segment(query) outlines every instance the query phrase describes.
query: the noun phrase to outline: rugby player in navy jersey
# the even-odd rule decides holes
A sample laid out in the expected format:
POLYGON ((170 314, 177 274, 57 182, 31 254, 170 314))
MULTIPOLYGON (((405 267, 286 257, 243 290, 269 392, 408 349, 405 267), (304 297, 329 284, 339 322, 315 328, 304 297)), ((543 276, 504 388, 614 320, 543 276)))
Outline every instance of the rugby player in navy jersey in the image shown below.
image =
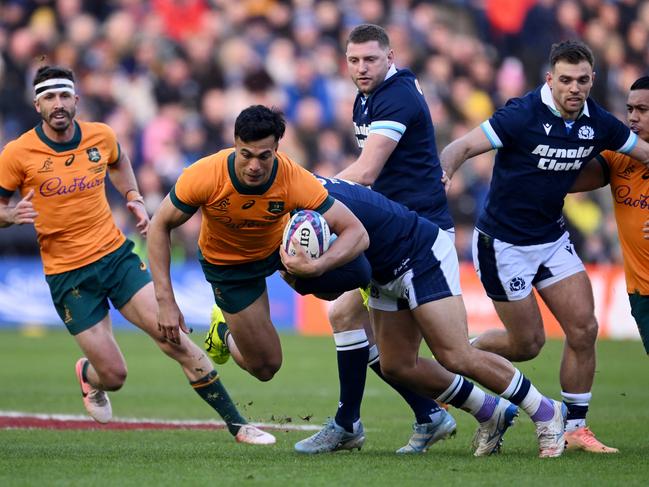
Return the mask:
MULTIPOLYGON (((371 266, 371 279, 369 305, 377 343, 381 353, 380 367, 387 378, 404 384, 424 396, 448 403, 473 415, 480 423, 474 439, 475 456, 485 456, 499 451, 504 433, 517 415, 516 404, 528 414, 536 425, 540 457, 557 457, 563 453, 565 406, 544 396, 511 363, 501 356, 472 347, 468 340, 466 314, 460 288, 458 258, 451 238, 435 224, 376 192, 357 184, 342 180, 319 178, 331 196, 345 205, 363 224, 370 238, 370 244, 363 254, 371 266), (422 336, 438 361, 418 356, 422 336), (462 376, 470 377, 502 397, 490 396, 462 376)), ((301 294, 318 294, 335 293, 348 281, 345 277, 350 269, 339 268, 314 279, 295 279, 291 284, 301 294)), ((325 446, 335 439, 340 449, 360 448, 362 441, 352 433, 347 433, 332 420, 317 435, 322 440, 316 443, 325 446)), ((299 276, 301 263, 308 269, 310 258, 300 249, 302 262, 294 262, 286 269, 299 276)), ((302 453, 319 453, 310 449, 302 453)), ((280 252, 283 258, 286 254, 283 248, 280 252)))
POLYGON ((477 221, 473 242, 474 264, 506 330, 493 330, 480 335, 473 343, 477 348, 494 352, 514 361, 530 360, 538 355, 545 341, 542 318, 532 287, 536 288, 566 334, 560 373, 563 400, 568 409, 566 436, 569 446, 576 447, 597 443, 598 448, 587 450, 611 454, 618 451, 599 442, 585 425, 595 370, 595 344, 598 330, 590 281, 565 229, 562 214, 563 201, 585 163, 605 149, 625 153, 646 164, 649 160, 649 145, 589 97, 594 78, 594 57, 589 47, 579 41, 565 41, 552 46, 549 59, 550 69, 542 86, 523 97, 510 100, 488 120, 447 146, 440 155, 449 182, 464 160, 493 149, 498 149, 486 205, 477 221))
MULTIPOLYGON (((358 90, 353 109, 353 123, 358 144, 362 151, 359 158, 337 176, 366 185, 415 211, 422 216, 436 223, 444 230, 453 232, 453 224, 448 208, 436 146, 434 129, 427 104, 416 78, 409 69, 396 69, 388 35, 383 28, 370 24, 356 26, 350 33, 346 47, 346 56, 349 73, 358 90)), ((379 364, 379 353, 372 339, 369 317, 360 292, 355 290, 342 295, 330 308, 329 319, 334 332, 340 381, 340 397, 334 423, 347 431, 360 435, 360 409, 364 388, 367 365, 384 380, 379 364)), ((456 427, 454 419, 433 401, 415 394, 402 386, 386 381, 400 393, 414 411, 415 421, 410 441, 397 453, 420 453, 436 442, 454 433, 456 427)), ((333 451, 338 448, 335 438, 316 435, 296 443, 296 451, 333 451), (326 446, 320 442, 325 439, 329 441, 326 446)))

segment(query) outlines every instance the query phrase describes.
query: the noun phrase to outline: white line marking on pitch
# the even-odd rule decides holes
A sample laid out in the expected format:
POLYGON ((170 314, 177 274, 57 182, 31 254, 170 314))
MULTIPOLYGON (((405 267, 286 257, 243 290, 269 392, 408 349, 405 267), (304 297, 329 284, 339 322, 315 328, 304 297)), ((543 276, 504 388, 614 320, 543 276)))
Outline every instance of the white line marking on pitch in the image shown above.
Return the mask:
MULTIPOLYGON (((172 420, 160 419, 138 418, 126 418, 114 417, 110 422, 117 423, 128 423, 137 424, 141 423, 182 426, 197 426, 204 425, 214 427, 225 427, 224 421, 208 420, 172 420)), ((4 411, 0 410, 0 417, 9 418, 27 418, 40 420, 61 422, 66 421, 76 421, 89 422, 95 424, 94 420, 84 415, 50 414, 40 413, 32 413, 16 411, 4 411)), ((310 431, 320 430, 322 426, 310 424, 276 423, 266 423, 252 422, 253 425, 263 428, 279 430, 310 431)))

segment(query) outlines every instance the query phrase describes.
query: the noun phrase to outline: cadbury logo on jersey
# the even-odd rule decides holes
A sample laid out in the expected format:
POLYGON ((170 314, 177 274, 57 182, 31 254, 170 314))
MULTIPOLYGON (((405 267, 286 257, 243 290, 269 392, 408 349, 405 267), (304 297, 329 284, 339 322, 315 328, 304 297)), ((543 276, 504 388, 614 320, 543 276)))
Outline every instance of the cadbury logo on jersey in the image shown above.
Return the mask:
POLYGON ((101 176, 94 179, 87 180, 86 176, 74 178, 73 182, 69 184, 64 184, 61 178, 57 177, 50 178, 43 182, 39 188, 39 191, 42 196, 47 197, 85 191, 99 186, 103 185, 104 180, 101 176))
POLYGON ((581 146, 577 149, 570 149, 550 147, 549 145, 539 144, 532 152, 532 154, 543 156, 539 160, 537 167, 543 170, 560 171, 576 170, 581 168, 583 164, 583 159, 587 157, 592 153, 594 146, 585 147, 581 146))

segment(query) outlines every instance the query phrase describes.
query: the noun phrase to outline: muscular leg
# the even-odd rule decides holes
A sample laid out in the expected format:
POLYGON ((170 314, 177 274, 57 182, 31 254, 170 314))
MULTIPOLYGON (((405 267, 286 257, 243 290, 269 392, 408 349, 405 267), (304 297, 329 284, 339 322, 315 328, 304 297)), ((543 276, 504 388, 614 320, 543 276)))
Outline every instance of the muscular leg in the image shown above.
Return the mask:
POLYGON ((427 397, 436 397, 449 387, 455 376, 436 361, 419 357, 418 354, 421 341, 421 335, 410 311, 386 312, 372 309, 374 330, 377 343, 381 350, 381 370, 386 377, 405 385, 418 393, 427 397))
POLYGON ((408 320, 407 312, 390 313, 373 310, 378 343, 382 348, 382 367, 387 375, 408 384, 423 394, 430 394, 436 398, 468 411, 481 423, 474 440, 476 456, 491 454, 499 449, 502 436, 516 414, 514 407, 485 393, 462 377, 467 375, 522 408, 536 424, 541 457, 561 455, 563 448, 563 417, 559 404, 541 395, 531 383, 503 357, 476 349, 468 343, 465 308, 460 295, 422 304, 412 311, 412 319, 408 320), (418 349, 409 327, 404 326, 408 321, 415 322, 431 350, 442 365, 429 360, 415 357, 418 349), (400 342, 398 334, 404 335, 400 342))
POLYGON ((178 362, 196 393, 216 411, 225 421, 229 431, 238 441, 257 444, 270 444, 275 442, 274 437, 258 430, 250 425, 241 428, 248 423, 240 414, 221 381, 218 374, 203 350, 184 334, 180 333, 180 345, 162 339, 157 327, 157 305, 152 282, 139 290, 120 310, 123 316, 151 336, 162 351, 167 355, 178 362))
POLYGON ((458 374, 470 377, 491 390, 497 393, 505 391, 514 375, 514 368, 508 360, 495 354, 477 349, 469 344, 466 323, 466 313, 461 295, 426 303, 413 310, 413 314, 419 326, 425 341, 440 363, 447 369, 458 374))
POLYGON ((329 320, 332 326, 334 339, 336 346, 340 393, 337 411, 335 417, 336 424, 340 425, 349 432, 353 432, 355 423, 360 422, 360 411, 366 380, 367 367, 369 355, 369 344, 367 335, 364 328, 364 323, 369 321, 367 311, 362 303, 360 294, 357 289, 343 294, 331 304, 329 311, 329 320))
POLYGON ((137 292, 133 296, 119 311, 126 319, 137 326, 151 336, 162 351, 180 364, 185 375, 192 382, 200 379, 210 372, 213 368, 208 358, 200 348, 182 332, 180 336, 180 345, 164 340, 160 335, 157 325, 157 304, 154 293, 153 284, 149 283, 137 292))
POLYGON ((569 448, 580 449, 596 453, 618 453, 617 449, 606 446, 598 440, 586 425, 586 419, 590 401, 596 361, 595 345, 598 327, 594 312, 593 294, 589 279, 585 272, 580 272, 540 290, 540 294, 561 325, 566 337, 560 371, 560 378, 563 399, 568 411, 566 426, 566 439, 569 448))
POLYGON ((495 309, 501 321, 505 325, 505 330, 493 330, 485 332, 472 341, 473 346, 481 350, 492 352, 504 357, 512 361, 524 361, 529 360, 537 356, 545 342, 545 336, 541 314, 535 297, 533 293, 521 300, 507 302, 493 301, 495 309))
MULTIPOLYGON (((344 294, 333 303, 329 311, 329 319, 335 336, 341 332, 361 329, 361 325, 368 336, 369 348, 369 364, 371 369, 384 381, 400 394, 414 412, 416 423, 421 424, 431 422, 440 409, 436 402, 428 397, 422 396, 398 383, 389 380, 383 376, 379 362, 379 351, 376 347, 369 315, 367 309, 363 304, 360 292, 354 290, 344 294)), ((353 381, 354 370, 341 362, 341 352, 338 353, 341 388, 350 390, 354 388, 359 394, 356 399, 357 409, 360 410, 364 385, 358 392, 358 381, 353 381)), ((341 402, 345 408, 345 403, 342 397, 341 402)), ((412 331, 417 335, 417 330, 412 331)))
POLYGON ((597 336, 598 327, 594 312, 593 294, 590 282, 585 272, 579 272, 539 291, 543 299, 559 322, 566 336, 560 372, 561 387, 564 391, 576 393, 589 392, 593 383, 596 359, 595 344, 597 336))
POLYGON ((382 351, 382 368, 388 377, 394 378, 423 394, 429 397, 437 397, 450 385, 455 374, 465 375, 476 380, 493 391, 500 393, 506 389, 514 375, 514 368, 507 360, 494 354, 475 349, 468 342, 466 327, 466 314, 461 297, 456 296, 423 304, 412 311, 386 312, 374 311, 377 341, 382 351), (439 361, 417 357, 422 334, 428 345, 439 361), (414 355, 405 351, 417 350, 414 355), (410 322, 410 326, 404 325, 410 322))
POLYGON ((101 321, 94 326, 74 336, 89 363, 87 367, 85 377, 88 383, 98 390, 115 391, 120 389, 124 383, 127 375, 127 367, 123 356, 113 336, 110 318, 107 314, 101 321))
POLYGON ((261 381, 269 381, 281 367, 282 359, 281 344, 277 333, 270 319, 270 311, 267 290, 260 297, 245 309, 235 314, 223 312, 230 331, 227 344, 233 358, 239 366, 261 381))

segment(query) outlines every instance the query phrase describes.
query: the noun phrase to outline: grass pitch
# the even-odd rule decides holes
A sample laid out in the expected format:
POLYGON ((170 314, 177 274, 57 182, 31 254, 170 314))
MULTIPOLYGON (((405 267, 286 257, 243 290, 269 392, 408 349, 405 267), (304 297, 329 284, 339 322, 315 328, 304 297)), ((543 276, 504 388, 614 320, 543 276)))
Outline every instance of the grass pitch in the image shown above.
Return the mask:
MULTIPOLYGON (((413 417, 401 399, 369 371, 362 413, 367 439, 363 450, 305 457, 293 452, 293 444, 312 432, 274 430, 278 442, 270 448, 236 444, 226 431, 122 431, 0 430, 0 486, 102 485, 208 485, 213 486, 244 485, 318 486, 341 485, 401 486, 434 484, 446 486, 499 485, 572 485, 648 485, 649 427, 649 362, 639 342, 600 342, 598 346, 598 368, 588 423, 602 440, 621 449, 621 454, 604 456, 569 451, 559 459, 538 460, 533 423, 523 414, 506 436, 502 455, 477 459, 472 457, 470 444, 476 421, 463 411, 452 411, 459 424, 456 438, 433 446, 427 454, 419 456, 396 456, 393 451, 407 442, 413 417)), ((275 378, 267 383, 259 383, 231 362, 219 367, 222 379, 242 411, 252 421, 293 425, 320 424, 335 413, 338 394, 335 348, 331 339, 283 335, 284 365, 275 378)), ((84 414, 73 365, 80 354, 74 341, 63 331, 50 331, 39 337, 29 337, 17 331, 0 330, 0 410, 56 414, 84 414)), ((157 347, 141 333, 121 332, 116 335, 130 368, 126 387, 110 396, 116 418, 215 419, 213 411, 192 391, 178 366, 158 352, 157 347)), ((559 398, 558 373, 561 343, 549 341, 539 359, 519 366, 542 391, 559 398)), ((200 343, 201 332, 194 337, 200 343)))

